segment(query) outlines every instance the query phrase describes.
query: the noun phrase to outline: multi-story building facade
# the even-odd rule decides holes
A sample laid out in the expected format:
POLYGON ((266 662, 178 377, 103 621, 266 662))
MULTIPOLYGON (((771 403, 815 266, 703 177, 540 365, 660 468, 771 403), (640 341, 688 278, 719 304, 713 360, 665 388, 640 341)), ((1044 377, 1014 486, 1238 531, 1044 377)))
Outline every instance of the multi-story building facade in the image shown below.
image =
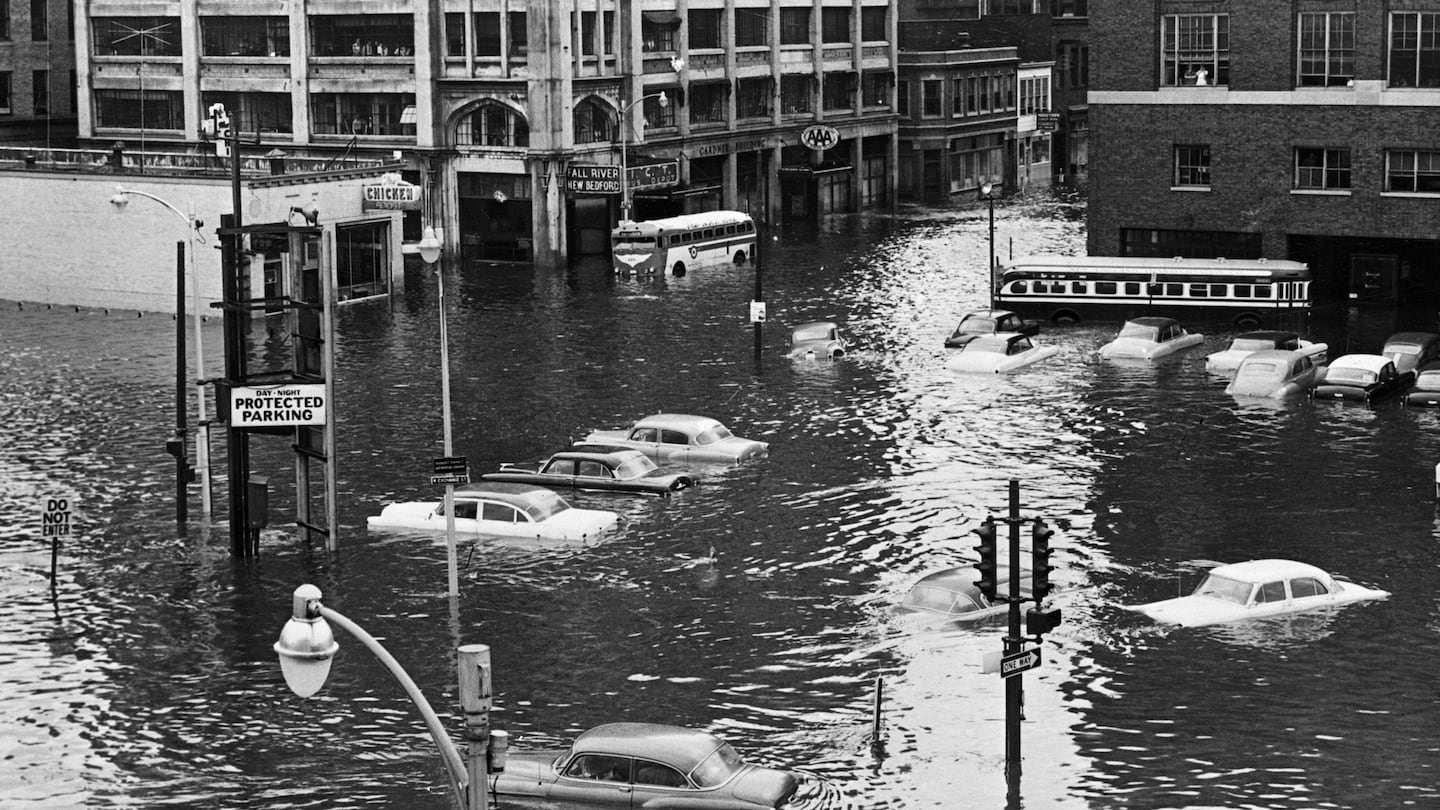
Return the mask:
POLYGON ((1163 0, 1155 7, 1099 3, 1092 13, 1095 59, 1089 106, 1095 147, 1091 161, 1088 248, 1095 255, 1288 258, 1310 263, 1318 300, 1393 300, 1440 280, 1440 53, 1432 45, 1440 36, 1440 1, 1343 5, 1312 0, 1288 4, 1210 4, 1163 0))
POLYGON ((231 0, 89 0, 77 40, 81 139, 102 143, 124 139, 131 147, 196 145, 207 109, 222 103, 255 151, 280 149, 299 155, 394 151, 407 165, 406 178, 424 188, 424 210, 408 224, 413 239, 420 220, 439 227, 448 250, 471 257, 552 263, 581 253, 600 253, 628 195, 638 217, 723 207, 750 210, 767 219, 885 206, 894 198, 896 21, 885 0, 672 0, 648 4, 599 0, 538 4, 495 0, 358 3, 353 0, 235 2, 231 0), (624 190, 585 193, 567 180, 585 166, 625 166, 624 190), (820 123, 837 138, 822 153, 801 144, 803 130, 820 123))
POLYGON ((0 144, 35 144, 61 146, 72 144, 76 134, 76 111, 73 6, 64 0, 0 0, 0 144))

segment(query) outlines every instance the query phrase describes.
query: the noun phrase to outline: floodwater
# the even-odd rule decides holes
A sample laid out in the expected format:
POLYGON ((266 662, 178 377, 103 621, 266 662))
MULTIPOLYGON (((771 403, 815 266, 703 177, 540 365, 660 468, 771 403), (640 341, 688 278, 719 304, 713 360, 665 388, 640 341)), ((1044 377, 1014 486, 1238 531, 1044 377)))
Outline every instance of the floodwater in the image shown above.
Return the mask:
MULTIPOLYGON (((891 610, 919 576, 974 560, 972 528, 1008 508, 1008 482, 1019 480, 1022 513, 1054 524, 1062 625, 1044 642, 1042 665, 1024 675, 1022 806, 1027 808, 1438 807, 1440 612, 1435 485, 1440 416, 1396 407, 1240 404, 1203 365, 1229 338, 1224 324, 1198 324, 1205 346, 1153 364, 1105 363, 1093 355, 1119 324, 1089 323, 1042 332, 1061 354, 1041 367, 1011 376, 963 376, 946 369, 943 339, 963 311, 984 304, 985 211, 911 210, 891 217, 845 217, 812 234, 784 234, 763 259, 768 314, 758 366, 747 311, 755 280, 750 268, 696 271, 683 278, 619 279, 595 264, 563 271, 456 268, 447 283, 455 451, 478 473, 658 411, 704 413, 772 446, 769 459, 739 467, 703 467, 704 484, 666 500, 586 493, 571 502, 621 512, 624 527, 595 543, 543 546, 485 541, 460 546, 460 598, 448 600, 444 537, 367 531, 364 519, 392 500, 432 499, 431 459, 443 455, 436 280, 418 268, 393 300, 346 306, 339 319, 336 411, 341 525, 338 554, 295 537, 287 441, 256 436, 252 464, 273 482, 271 518, 256 559, 231 559, 225 526, 203 526, 193 486, 189 532, 175 529, 174 464, 162 447, 173 426, 173 322, 166 316, 6 305, 0 320, 0 799, 5 807, 452 808, 445 769, 408 698, 379 662, 344 632, 328 685, 307 701, 287 691, 272 650, 298 584, 319 585, 329 606, 366 628, 400 661, 459 740, 455 647, 491 645, 496 727, 511 732, 515 748, 562 744, 585 728, 615 719, 675 723, 717 731, 751 759, 808 774, 804 810, 1006 807, 1004 681, 980 664, 1001 646, 1004 626, 923 629, 891 610), (1214 629, 1167 630, 1119 608, 1193 588, 1204 560, 1231 560, 1296 557, 1395 595, 1325 615, 1214 629), (841 363, 784 360, 788 326, 819 318, 839 321, 857 347, 841 363), (55 587, 39 521, 46 497, 71 497, 76 525, 60 546, 55 587), (869 745, 876 685, 882 683, 883 750, 869 745)), ((996 242, 1002 252, 1084 252, 1083 209, 1063 200, 1039 199, 996 207, 996 242)), ((1374 351, 1389 331, 1415 324, 1392 312, 1318 312, 1310 335, 1342 351, 1374 351)), ((284 354, 286 335, 256 326, 255 355, 284 354)), ((217 513, 223 519, 224 439, 215 440, 217 513)), ((220 327, 206 325, 207 366, 219 374, 220 327)))

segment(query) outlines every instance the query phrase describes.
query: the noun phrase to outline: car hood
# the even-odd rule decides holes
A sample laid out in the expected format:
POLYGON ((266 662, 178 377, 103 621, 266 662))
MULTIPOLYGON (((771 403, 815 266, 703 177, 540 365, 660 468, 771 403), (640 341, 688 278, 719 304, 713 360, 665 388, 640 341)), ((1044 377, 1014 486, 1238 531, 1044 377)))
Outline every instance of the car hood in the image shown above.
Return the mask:
POLYGON ((619 517, 617 513, 611 511, 571 508, 553 515, 542 523, 546 533, 562 534, 568 539, 580 539, 590 534, 609 531, 617 525, 619 517))
POLYGON ((736 778, 731 787, 733 795, 738 799, 765 807, 777 807, 794 794, 798 788, 799 782, 794 774, 784 771, 764 767, 752 766, 736 778))
POLYGON ((1235 620, 1245 615, 1245 608, 1234 603, 1208 597, 1184 596, 1142 605, 1126 606, 1126 609, 1143 614, 1155 621, 1193 627, 1235 620))

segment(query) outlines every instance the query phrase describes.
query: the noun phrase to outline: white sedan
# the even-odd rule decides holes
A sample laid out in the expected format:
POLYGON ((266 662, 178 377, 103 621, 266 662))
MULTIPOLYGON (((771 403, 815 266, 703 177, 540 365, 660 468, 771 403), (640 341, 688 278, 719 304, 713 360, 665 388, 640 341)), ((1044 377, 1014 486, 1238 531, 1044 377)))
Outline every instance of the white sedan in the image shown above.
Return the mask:
POLYGON ((1201 334, 1188 332, 1175 319, 1163 317, 1141 317, 1126 322, 1116 338, 1099 349, 1099 356, 1106 359, 1134 359, 1153 360, 1202 343, 1205 337, 1201 334))
POLYGON ((1239 397, 1258 397, 1281 399, 1309 392, 1317 384, 1322 366, 1318 366, 1313 360, 1313 355, 1298 351, 1275 349, 1252 352, 1240 362, 1234 377, 1225 389, 1226 393, 1239 397))
POLYGON ((1057 347, 1037 344, 1027 335, 1020 333, 999 333, 992 335, 981 335, 970 340, 957 355, 948 361, 947 366, 955 371, 968 372, 1003 373, 1018 370, 1055 356, 1060 351, 1057 347))
POLYGON ((1279 331, 1252 331, 1235 335, 1227 349, 1207 355, 1206 370, 1213 372, 1225 372, 1235 370, 1245 358, 1258 351, 1271 350, 1285 350, 1296 351, 1309 355, 1313 363, 1324 364, 1327 360, 1328 345, 1302 339, 1295 332, 1279 331))
MULTIPOLYGON (((553 540, 581 540, 594 537, 615 527, 620 517, 612 511, 572 508, 560 495, 544 487, 516 483, 485 482, 455 488, 455 532, 466 535, 485 535, 553 540)), ((385 506, 380 515, 367 518, 367 526, 372 529, 402 529, 441 532, 447 531, 447 519, 442 501, 396 503, 385 506)))
POLYGON ((1388 598, 1389 592, 1338 580, 1321 569, 1305 563, 1280 559, 1264 559, 1217 566, 1191 595, 1124 608, 1143 614, 1156 621, 1192 627, 1296 614, 1325 609, 1355 602, 1388 598))

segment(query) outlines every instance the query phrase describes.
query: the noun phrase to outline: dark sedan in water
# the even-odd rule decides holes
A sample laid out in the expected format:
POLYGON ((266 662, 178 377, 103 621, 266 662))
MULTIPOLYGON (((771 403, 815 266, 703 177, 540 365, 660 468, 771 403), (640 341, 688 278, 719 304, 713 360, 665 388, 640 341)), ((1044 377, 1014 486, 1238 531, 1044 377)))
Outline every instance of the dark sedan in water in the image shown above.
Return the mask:
POLYGON ((1381 355, 1359 354, 1349 354, 1336 359, 1325 369, 1313 395, 1316 401, 1333 400, 1355 401, 1371 404, 1381 399, 1403 392, 1413 384, 1415 376, 1411 371, 1400 372, 1393 361, 1381 355))
POLYGON ((578 445, 541 461, 503 464, 498 471, 480 475, 482 480, 533 484, 543 486, 621 492, 658 494, 663 497, 695 485, 699 480, 692 474, 663 471, 645 454, 633 449, 598 445, 578 445))
POLYGON ((707 732, 681 727, 647 723, 619 722, 594 727, 579 736, 568 750, 527 752, 510 749, 503 772, 492 775, 491 788, 496 799, 528 806, 655 808, 659 810, 772 810, 786 806, 799 788, 799 777, 789 772, 746 763, 730 744, 707 732))
POLYGON ((956 328, 945 340, 945 347, 950 348, 962 348, 978 336, 1002 333, 1017 333, 1028 336, 1038 335, 1040 326, 1039 321, 1022 319, 1018 314, 1007 310, 992 309, 975 311, 963 316, 956 328))

